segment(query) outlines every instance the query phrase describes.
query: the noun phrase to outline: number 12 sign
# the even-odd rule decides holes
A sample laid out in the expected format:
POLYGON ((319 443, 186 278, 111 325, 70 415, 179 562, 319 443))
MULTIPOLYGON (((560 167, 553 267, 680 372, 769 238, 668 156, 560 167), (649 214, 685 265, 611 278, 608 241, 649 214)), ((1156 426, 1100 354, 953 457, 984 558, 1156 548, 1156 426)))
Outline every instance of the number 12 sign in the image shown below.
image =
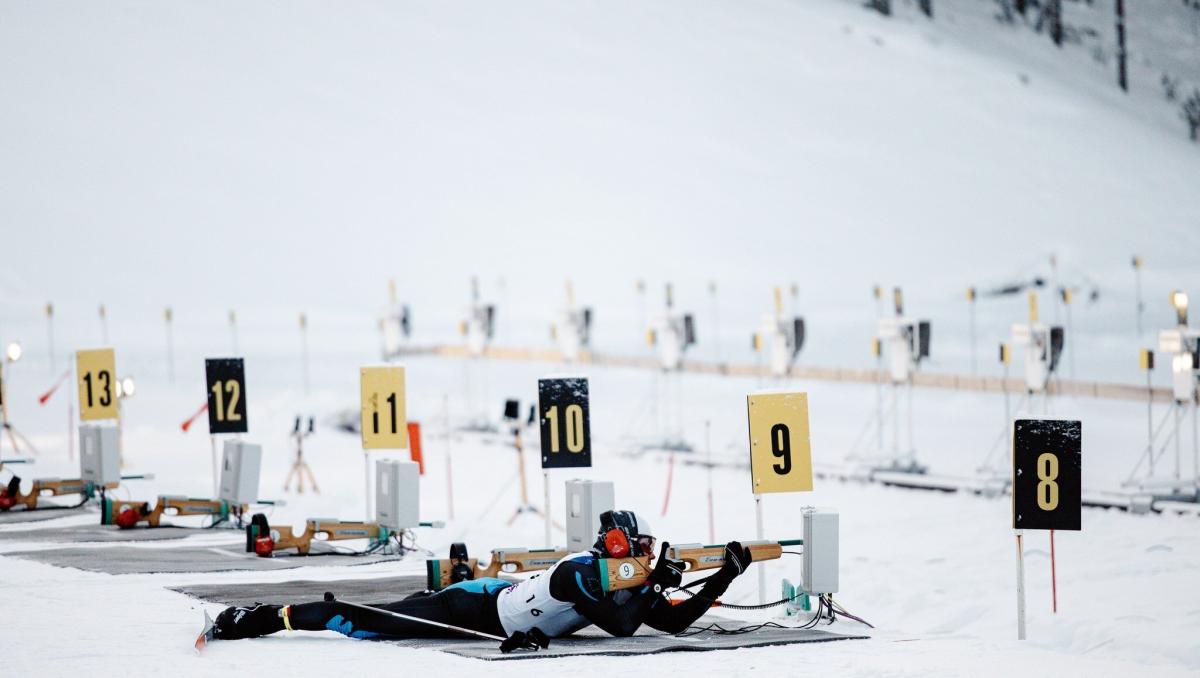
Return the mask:
POLYGON ((205 360, 208 407, 208 417, 210 434, 230 433, 247 433, 248 423, 244 368, 244 361, 240 358, 219 358, 205 360))
POLYGON ((403 367, 367 367, 360 370, 361 406, 361 425, 363 449, 407 449, 409 444, 405 404, 405 372, 403 367))
POLYGON ((1038 419, 1019 419, 1014 422, 1013 453, 1013 529, 1081 530, 1081 422, 1076 420, 1038 419))
POLYGON ((754 494, 782 492, 811 491, 813 486, 807 393, 760 393, 747 396, 751 460, 752 490, 754 494))

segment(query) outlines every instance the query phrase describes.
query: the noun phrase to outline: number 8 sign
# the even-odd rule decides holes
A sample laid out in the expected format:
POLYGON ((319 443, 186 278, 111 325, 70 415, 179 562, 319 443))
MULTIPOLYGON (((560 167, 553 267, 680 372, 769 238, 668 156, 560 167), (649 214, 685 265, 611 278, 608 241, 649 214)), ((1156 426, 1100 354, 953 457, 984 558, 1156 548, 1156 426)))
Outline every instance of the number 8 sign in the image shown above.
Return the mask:
POLYGON ((753 494, 781 492, 812 491, 813 483, 807 397, 807 393, 760 393, 747 395, 752 484, 753 494))
POLYGON ((1074 420, 1036 419, 1022 419, 1014 421, 1013 522, 1014 529, 1081 530, 1081 422, 1074 420))

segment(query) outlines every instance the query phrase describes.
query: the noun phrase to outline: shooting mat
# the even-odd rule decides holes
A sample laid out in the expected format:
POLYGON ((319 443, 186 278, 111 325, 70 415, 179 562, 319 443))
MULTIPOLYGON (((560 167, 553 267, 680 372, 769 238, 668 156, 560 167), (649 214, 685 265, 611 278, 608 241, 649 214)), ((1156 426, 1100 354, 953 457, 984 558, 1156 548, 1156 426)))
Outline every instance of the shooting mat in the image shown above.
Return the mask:
POLYGON ((399 559, 399 556, 364 555, 360 556, 333 554, 317 556, 279 556, 271 558, 261 558, 243 550, 244 541, 226 546, 183 546, 168 548, 141 548, 130 545, 118 545, 87 548, 83 547, 11 552, 3 555, 36 561, 61 567, 70 567, 88 571, 115 574, 184 573, 202 573, 236 571, 266 571, 290 569, 306 566, 338 566, 363 565, 399 559))
MULTIPOLYGON (((517 652, 507 655, 500 653, 496 643, 491 641, 429 639, 384 641, 404 647, 435 650, 469 658, 485 660, 509 660, 565 657, 583 655, 636 655, 668 652, 717 650, 867 638, 860 635, 845 635, 817 629, 768 628, 737 635, 718 634, 708 631, 682 637, 661 633, 645 627, 631 638, 614 638, 591 626, 569 638, 552 640, 550 648, 536 652, 517 652)), ((338 598, 361 603, 393 601, 425 588, 425 577, 407 576, 331 581, 296 581, 272 583, 203 585, 170 588, 175 591, 209 602, 243 607, 256 602, 284 604, 321 600, 325 591, 332 591, 338 598)), ((750 622, 730 620, 707 615, 696 623, 701 626, 716 622, 729 629, 747 626, 750 622)))
POLYGON ((53 528, 39 528, 35 526, 28 529, 0 531, 0 541, 84 543, 110 542, 154 541, 180 539, 194 535, 228 535, 231 542, 245 543, 243 533, 231 530, 215 530, 170 526, 162 526, 155 528, 142 528, 123 530, 111 525, 88 524, 53 528))
POLYGON ((17 509, 4 512, 0 512, 0 525, 17 524, 31 522, 36 522, 82 514, 86 509, 79 507, 48 507, 33 510, 17 509))

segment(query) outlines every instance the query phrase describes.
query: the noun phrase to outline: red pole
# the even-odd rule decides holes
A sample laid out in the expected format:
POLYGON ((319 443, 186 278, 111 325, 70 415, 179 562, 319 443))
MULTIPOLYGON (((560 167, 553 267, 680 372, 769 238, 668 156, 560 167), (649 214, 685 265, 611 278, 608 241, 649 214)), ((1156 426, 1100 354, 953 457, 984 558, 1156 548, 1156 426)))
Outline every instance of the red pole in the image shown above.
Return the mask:
POLYGON ((1052 612, 1056 614, 1057 610, 1056 574, 1055 546, 1054 537, 1054 530, 1050 529, 1050 549, 1051 563, 1052 585, 1052 612))

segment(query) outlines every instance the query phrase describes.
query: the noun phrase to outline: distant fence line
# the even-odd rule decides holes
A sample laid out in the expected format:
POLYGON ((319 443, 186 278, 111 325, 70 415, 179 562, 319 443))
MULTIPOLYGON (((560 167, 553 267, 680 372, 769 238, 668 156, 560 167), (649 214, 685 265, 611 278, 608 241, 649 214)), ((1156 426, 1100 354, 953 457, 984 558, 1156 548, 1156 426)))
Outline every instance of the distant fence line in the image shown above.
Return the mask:
MULTIPOLYGON (((1173 400, 1172 389, 1119 383, 1053 379, 1048 386, 1049 394, 1116 400, 1146 402, 1148 398, 1155 402, 1169 403, 1173 400)), ((1000 378, 941 373, 917 372, 913 377, 914 386, 974 392, 1011 393, 1026 393, 1024 381, 1021 377, 1000 378)), ((889 383, 883 370, 808 366, 793 366, 787 376, 794 379, 854 383, 889 383)), ((680 368, 681 372, 744 377, 773 378, 767 367, 755 364, 685 360, 680 368)), ((549 348, 487 347, 483 357, 500 360, 558 363, 568 363, 561 351, 549 348)), ((651 356, 638 357, 590 352, 584 352, 577 364, 647 369, 661 369, 657 359, 651 356)), ((401 355, 433 355, 452 358, 466 358, 470 355, 466 347, 454 345, 430 345, 402 349, 401 355)))

